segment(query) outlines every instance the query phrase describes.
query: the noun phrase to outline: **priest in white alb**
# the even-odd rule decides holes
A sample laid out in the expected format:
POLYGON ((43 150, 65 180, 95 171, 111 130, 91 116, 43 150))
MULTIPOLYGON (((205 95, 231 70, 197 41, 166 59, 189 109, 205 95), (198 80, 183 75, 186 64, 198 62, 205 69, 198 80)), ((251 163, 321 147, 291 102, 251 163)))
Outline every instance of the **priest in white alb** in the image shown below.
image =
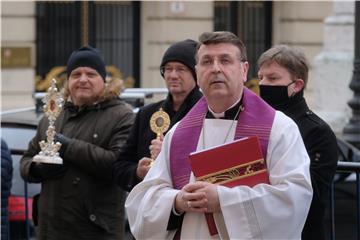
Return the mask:
MULTIPOLYGON (((188 114, 166 134, 161 151, 154 164, 143 181, 130 192, 125 205, 132 233, 136 239, 294 239, 300 239, 312 197, 312 190, 309 172, 310 161, 297 126, 290 118, 272 108, 244 86, 249 66, 246 60, 246 48, 237 36, 229 32, 211 32, 202 34, 199 38, 200 43, 196 55, 197 63, 196 68, 198 83, 204 95, 188 114), (206 149, 249 136, 257 136, 266 165, 269 177, 269 183, 260 182, 254 186, 239 185, 231 188, 224 186, 196 180, 190 166, 188 157, 190 153, 206 149)), ((213 159, 208 159, 204 164, 209 165, 214 164, 213 159)), ((226 161, 225 157, 219 161, 226 161)))

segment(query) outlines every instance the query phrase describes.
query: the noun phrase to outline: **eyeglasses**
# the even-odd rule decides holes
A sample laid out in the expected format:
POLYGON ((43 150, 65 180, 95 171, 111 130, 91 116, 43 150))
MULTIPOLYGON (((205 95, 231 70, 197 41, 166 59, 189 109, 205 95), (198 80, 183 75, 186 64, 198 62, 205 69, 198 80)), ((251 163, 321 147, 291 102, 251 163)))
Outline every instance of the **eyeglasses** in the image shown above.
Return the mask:
POLYGON ((189 72, 189 69, 185 67, 174 67, 168 66, 164 66, 160 68, 161 74, 166 75, 170 74, 171 73, 175 70, 176 73, 180 75, 185 74, 183 73, 189 72))

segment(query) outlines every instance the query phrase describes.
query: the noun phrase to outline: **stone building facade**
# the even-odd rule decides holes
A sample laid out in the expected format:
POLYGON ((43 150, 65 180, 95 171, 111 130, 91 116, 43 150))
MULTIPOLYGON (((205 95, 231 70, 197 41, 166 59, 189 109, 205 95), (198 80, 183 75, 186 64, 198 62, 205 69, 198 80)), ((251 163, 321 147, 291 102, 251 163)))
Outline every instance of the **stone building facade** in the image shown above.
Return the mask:
MULTIPOLYGON (((320 1, 316 2, 308 1, 273 1, 272 6, 272 14, 271 25, 272 29, 271 44, 287 44, 298 47, 304 50, 311 64, 310 80, 305 94, 311 107, 328 121, 337 133, 341 134, 342 129, 349 117, 350 110, 346 103, 352 96, 352 92, 348 88, 351 78, 354 43, 354 1, 320 1)), ((140 48, 139 61, 139 87, 164 87, 163 80, 160 75, 158 66, 165 49, 173 42, 188 38, 196 39, 201 32, 214 30, 215 9, 217 2, 211 1, 144 1, 140 3, 139 19, 140 48)), ((2 110, 33 106, 32 96, 35 90, 37 49, 36 38, 36 17, 37 13, 36 2, 1 1, 1 35, 2 61, 6 53, 5 49, 10 47, 27 49, 29 53, 25 56, 30 62, 25 66, 2 66, 1 73, 1 92, 2 110)))

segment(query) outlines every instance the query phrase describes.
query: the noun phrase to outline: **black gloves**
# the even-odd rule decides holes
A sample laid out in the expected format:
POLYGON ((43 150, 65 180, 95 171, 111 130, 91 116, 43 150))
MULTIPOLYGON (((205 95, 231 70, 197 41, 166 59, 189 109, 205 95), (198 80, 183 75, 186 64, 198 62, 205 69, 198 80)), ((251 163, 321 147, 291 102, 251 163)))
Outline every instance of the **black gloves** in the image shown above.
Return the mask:
POLYGON ((43 180, 56 179, 62 177, 68 169, 66 165, 64 164, 58 164, 40 163, 32 162, 30 166, 30 173, 33 177, 37 178, 41 178, 43 180))
POLYGON ((69 138, 59 133, 56 133, 54 139, 55 143, 58 142, 60 142, 62 145, 59 151, 59 156, 63 158, 66 150, 67 148, 70 144, 72 140, 70 139, 72 138, 69 138))
POLYGON ((33 177, 37 178, 41 178, 42 180, 55 179, 62 177, 68 169, 67 165, 66 167, 66 162, 64 158, 64 155, 67 148, 70 144, 72 140, 72 139, 58 133, 56 133, 54 139, 55 142, 60 142, 62 145, 59 151, 59 155, 63 158, 63 164, 58 164, 40 163, 32 162, 30 166, 30 173, 33 177))

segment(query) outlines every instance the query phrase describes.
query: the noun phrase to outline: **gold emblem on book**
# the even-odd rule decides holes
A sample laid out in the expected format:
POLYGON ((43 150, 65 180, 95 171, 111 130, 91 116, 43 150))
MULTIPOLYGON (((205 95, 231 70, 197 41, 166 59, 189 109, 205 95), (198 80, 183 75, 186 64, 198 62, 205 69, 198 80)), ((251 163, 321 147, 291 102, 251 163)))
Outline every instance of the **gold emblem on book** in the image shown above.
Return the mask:
POLYGON ((235 180, 244 178, 258 174, 263 172, 267 170, 266 169, 265 163, 263 159, 259 159, 254 161, 236 166, 216 172, 202 176, 197 178, 197 180, 201 181, 205 181, 214 184, 224 184, 235 180))
POLYGON ((49 125, 46 133, 47 139, 39 142, 41 150, 33 159, 34 162, 48 163, 55 164, 62 164, 63 162, 62 158, 60 157, 58 152, 62 144, 58 142, 54 143, 54 137, 56 133, 54 123, 57 118, 62 110, 63 103, 64 101, 61 95, 56 87, 56 81, 57 80, 53 79, 49 88, 46 94, 42 100, 44 104, 43 108, 45 116, 49 119, 49 125))

